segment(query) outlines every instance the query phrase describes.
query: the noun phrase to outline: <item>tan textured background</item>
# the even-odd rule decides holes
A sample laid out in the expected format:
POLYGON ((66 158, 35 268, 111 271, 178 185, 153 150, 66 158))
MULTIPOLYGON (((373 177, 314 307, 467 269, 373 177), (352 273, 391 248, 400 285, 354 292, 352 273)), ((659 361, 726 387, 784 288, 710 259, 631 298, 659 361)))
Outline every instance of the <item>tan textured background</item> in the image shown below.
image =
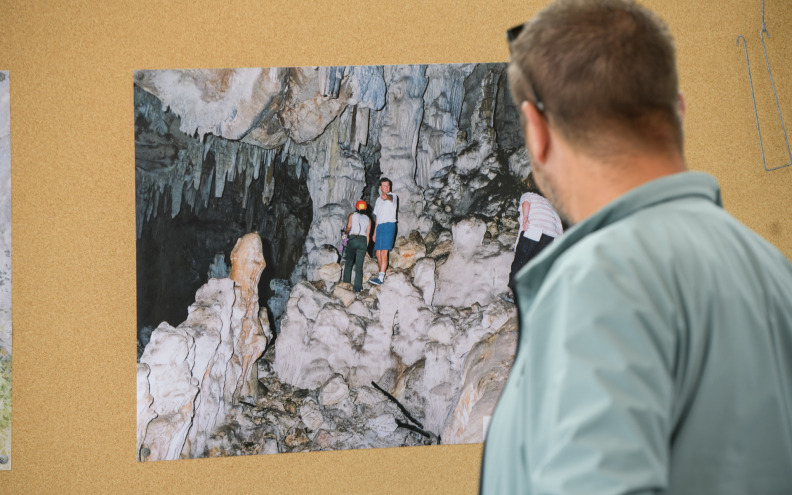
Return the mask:
MULTIPOLYGON (((481 449, 479 445, 388 449, 146 463, 135 463, 135 247, 133 110, 132 75, 134 69, 479 62, 507 60, 504 30, 530 17, 543 2, 445 1, 356 2, 352 1, 133 1, 93 2, 55 0, 20 2, 0 0, 0 68, 10 70, 13 210, 13 470, 0 473, 1 493, 442 493, 476 493, 481 449)), ((762 168, 742 47, 735 44, 738 33, 747 36, 769 165, 787 163, 759 41, 762 0, 647 0, 669 23, 677 38, 682 88, 688 100, 687 157, 691 168, 711 172, 721 181, 726 208, 792 258, 792 167, 766 174, 762 168)), ((767 1, 768 52, 783 110, 792 132, 792 49, 792 4, 787 0, 767 1)))

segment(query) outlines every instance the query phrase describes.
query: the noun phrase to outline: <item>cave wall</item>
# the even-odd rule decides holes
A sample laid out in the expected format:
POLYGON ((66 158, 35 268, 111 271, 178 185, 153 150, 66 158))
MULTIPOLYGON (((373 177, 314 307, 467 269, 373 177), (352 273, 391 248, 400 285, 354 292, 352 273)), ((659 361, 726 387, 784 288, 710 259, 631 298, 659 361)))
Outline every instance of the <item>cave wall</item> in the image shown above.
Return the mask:
POLYGON ((517 113, 505 89, 505 64, 432 65, 159 71, 137 71, 134 78, 138 289, 138 332, 164 321, 181 322, 196 290, 206 281, 215 257, 222 253, 226 264, 234 241, 245 232, 260 232, 268 265, 260 283, 262 300, 268 300, 271 279, 316 280, 328 246, 338 246, 340 232, 355 201, 361 198, 374 205, 380 175, 388 175, 399 198, 399 235, 443 229, 472 214, 488 219, 517 217, 515 203, 530 165, 521 141, 517 113))
POLYGON ((180 129, 181 119, 171 111, 163 109, 156 97, 135 86, 135 122, 137 237, 137 305, 138 337, 144 347, 152 328, 164 321, 176 323, 184 320, 198 288, 206 283, 216 256, 221 255, 220 271, 230 266, 230 254, 236 241, 245 233, 256 231, 260 233, 266 259, 271 260, 261 277, 258 290, 264 299, 270 295, 269 282, 274 278, 288 278, 302 252, 302 245, 312 218, 312 203, 307 190, 307 164, 303 162, 296 167, 288 167, 283 163, 281 153, 208 135, 202 143, 198 137, 185 135, 180 129))

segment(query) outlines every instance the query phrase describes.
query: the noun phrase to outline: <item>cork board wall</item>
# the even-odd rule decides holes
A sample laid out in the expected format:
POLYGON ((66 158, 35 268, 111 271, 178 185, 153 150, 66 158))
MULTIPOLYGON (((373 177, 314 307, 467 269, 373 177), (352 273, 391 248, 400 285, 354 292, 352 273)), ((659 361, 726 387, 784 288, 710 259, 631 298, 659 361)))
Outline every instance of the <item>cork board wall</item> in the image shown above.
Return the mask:
MULTIPOLYGON (((365 450, 148 463, 135 462, 135 218, 132 72, 140 69, 491 62, 508 60, 504 30, 529 18, 544 2, 414 1, 393 2, 246 0, 231 3, 208 0, 87 2, 61 0, 21 2, 3 1, 0 7, 0 68, 10 71, 13 220, 13 469, 0 474, 0 493, 139 493, 162 492, 211 493, 476 493, 481 445, 365 450)), ((792 257, 792 167, 767 173, 762 167, 743 49, 735 40, 742 33, 748 42, 768 167, 788 162, 759 40, 762 0, 647 1, 670 25, 677 39, 681 86, 687 100, 686 153, 690 168, 711 173, 721 182, 726 209, 792 257)), ((792 50, 792 9, 786 0, 767 1, 765 16, 769 32, 768 53, 781 106, 792 131, 792 50)))

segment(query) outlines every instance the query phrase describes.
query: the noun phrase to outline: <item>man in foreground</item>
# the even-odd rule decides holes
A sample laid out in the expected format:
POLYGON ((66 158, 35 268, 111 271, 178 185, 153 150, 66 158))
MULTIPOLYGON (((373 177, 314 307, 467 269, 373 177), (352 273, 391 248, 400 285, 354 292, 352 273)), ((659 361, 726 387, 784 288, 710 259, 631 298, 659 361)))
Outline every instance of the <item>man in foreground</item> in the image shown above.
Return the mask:
POLYGON ((792 266, 779 251, 731 217, 720 206, 720 190, 712 176, 685 171, 681 118, 685 106, 678 92, 674 48, 667 26, 651 12, 632 2, 619 0, 561 1, 552 4, 526 25, 511 31, 510 90, 520 113, 537 185, 571 227, 515 278, 515 290, 522 323, 517 357, 490 424, 484 451, 481 486, 482 493, 620 494, 624 493, 741 494, 790 493, 792 473, 792 266))

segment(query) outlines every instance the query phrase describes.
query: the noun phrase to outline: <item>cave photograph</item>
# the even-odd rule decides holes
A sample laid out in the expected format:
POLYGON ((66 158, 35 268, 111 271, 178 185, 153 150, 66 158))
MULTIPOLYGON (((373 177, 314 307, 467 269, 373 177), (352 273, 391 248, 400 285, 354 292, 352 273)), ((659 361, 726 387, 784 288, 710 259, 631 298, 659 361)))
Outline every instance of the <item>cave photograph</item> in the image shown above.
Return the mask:
POLYGON ((134 71, 137 292, 137 460, 146 461, 260 454, 482 442, 490 416, 508 375, 518 339, 517 314, 508 285, 519 227, 518 200, 530 187, 530 161, 521 135, 519 115, 509 95, 505 63, 134 71), (397 208, 393 249, 374 249, 374 209, 384 195, 397 208), (368 239, 354 238, 363 259, 363 278, 346 256, 342 232, 355 217, 371 228, 368 239), (382 252, 387 265, 384 277, 376 254, 382 252), (389 197, 380 179, 388 178, 389 197))

